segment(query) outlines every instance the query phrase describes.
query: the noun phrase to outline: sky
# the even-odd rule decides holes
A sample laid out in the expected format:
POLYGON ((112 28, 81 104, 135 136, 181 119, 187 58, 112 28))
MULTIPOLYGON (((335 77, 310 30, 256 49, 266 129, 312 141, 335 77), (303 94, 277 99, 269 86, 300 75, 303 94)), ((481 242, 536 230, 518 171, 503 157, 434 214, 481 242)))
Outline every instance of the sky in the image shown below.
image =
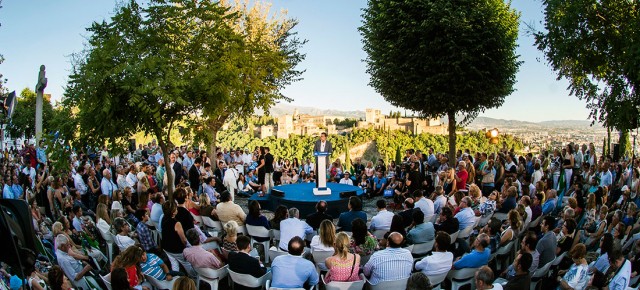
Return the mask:
MULTIPOLYGON (((368 85, 369 79, 364 61, 366 54, 362 49, 362 38, 357 29, 361 24, 362 9, 367 5, 366 0, 272 0, 272 11, 286 10, 288 16, 299 21, 296 31, 300 37, 309 41, 302 49, 306 57, 299 67, 306 70, 302 80, 287 87, 282 93, 295 100, 290 105, 325 109, 360 110, 367 108, 377 108, 385 112, 395 109, 384 98, 368 85)), ((43 63, 47 69, 48 85, 44 93, 51 93, 53 100, 59 100, 63 94, 71 67, 70 58, 72 54, 81 51, 88 35, 85 29, 95 21, 108 20, 113 14, 117 1, 99 0, 4 0, 0 9, 0 52, 6 60, 0 66, 0 71, 8 81, 5 85, 11 90, 21 91, 24 87, 35 88, 39 67, 43 63)), ((551 120, 584 120, 588 118, 588 111, 585 107, 585 103, 569 95, 567 80, 556 80, 556 73, 545 63, 543 54, 533 46, 534 39, 527 33, 527 24, 533 24, 535 28, 542 29, 543 12, 540 0, 512 0, 512 7, 522 13, 517 53, 523 62, 518 73, 514 93, 506 97, 503 106, 479 114, 487 117, 537 122, 551 120)))

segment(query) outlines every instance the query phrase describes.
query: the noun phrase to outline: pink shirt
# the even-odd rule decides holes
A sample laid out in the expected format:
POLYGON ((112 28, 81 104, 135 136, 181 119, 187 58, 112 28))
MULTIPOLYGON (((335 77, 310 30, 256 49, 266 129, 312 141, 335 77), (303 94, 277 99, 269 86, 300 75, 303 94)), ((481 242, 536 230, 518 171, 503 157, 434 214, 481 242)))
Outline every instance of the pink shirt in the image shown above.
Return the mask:
POLYGON ((186 260, 195 268, 213 268, 217 269, 221 267, 221 263, 215 255, 202 248, 199 244, 198 246, 194 246, 184 249, 183 254, 186 260))

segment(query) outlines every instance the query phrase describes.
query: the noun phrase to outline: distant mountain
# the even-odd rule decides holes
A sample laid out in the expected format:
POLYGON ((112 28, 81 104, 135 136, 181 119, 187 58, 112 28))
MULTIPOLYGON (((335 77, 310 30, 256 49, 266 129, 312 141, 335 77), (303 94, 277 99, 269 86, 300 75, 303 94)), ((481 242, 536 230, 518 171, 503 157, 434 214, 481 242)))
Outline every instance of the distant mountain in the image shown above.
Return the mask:
POLYGON ((300 114, 317 115, 338 116, 348 118, 356 119, 365 118, 365 111, 347 111, 328 109, 321 109, 310 107, 304 107, 287 104, 279 103, 270 109, 270 115, 276 117, 282 115, 288 114, 292 114, 296 108, 300 114))

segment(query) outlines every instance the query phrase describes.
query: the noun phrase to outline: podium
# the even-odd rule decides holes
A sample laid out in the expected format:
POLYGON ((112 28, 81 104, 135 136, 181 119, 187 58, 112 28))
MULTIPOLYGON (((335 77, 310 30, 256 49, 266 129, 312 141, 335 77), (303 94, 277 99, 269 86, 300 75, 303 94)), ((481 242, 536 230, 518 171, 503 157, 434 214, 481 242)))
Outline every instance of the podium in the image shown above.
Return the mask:
POLYGON ((314 156, 316 157, 317 175, 317 179, 316 186, 313 190, 313 195, 331 195, 331 189, 327 187, 327 159, 330 153, 326 152, 314 152, 314 156))

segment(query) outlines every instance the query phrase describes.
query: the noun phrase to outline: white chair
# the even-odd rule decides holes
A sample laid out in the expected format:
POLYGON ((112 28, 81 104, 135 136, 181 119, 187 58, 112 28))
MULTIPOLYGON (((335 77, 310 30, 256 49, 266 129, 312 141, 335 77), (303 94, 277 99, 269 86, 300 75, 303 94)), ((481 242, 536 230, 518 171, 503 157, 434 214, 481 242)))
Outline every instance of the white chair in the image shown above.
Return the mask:
POLYGON ((493 217, 494 217, 501 221, 502 222, 504 222, 507 218, 508 214, 506 213, 494 213, 493 217))
POLYGON ((498 248, 495 254, 496 254, 496 266, 498 270, 504 270, 503 268, 504 266, 509 264, 510 261, 507 261, 511 258, 511 253, 514 247, 514 244, 517 243, 517 239, 513 239, 513 240, 509 242, 504 246, 498 248), (502 264, 505 259, 507 260, 506 263, 502 264))
POLYGON ((478 221, 478 226, 482 227, 486 225, 490 220, 493 216, 494 213, 493 213, 482 216, 481 215, 479 222, 478 221))
POLYGON ((166 289, 171 290, 173 289, 173 286, 177 278, 174 278, 170 281, 162 280, 164 281, 157 280, 157 279, 153 277, 148 275, 144 275, 146 280, 154 287, 157 289, 162 290, 166 289))
POLYGON ((100 230, 98 230, 105 241, 106 243, 106 247, 107 255, 109 260, 109 264, 113 263, 112 262, 113 252, 114 243, 115 243, 113 234, 110 232, 104 233, 100 230))
POLYGON ((449 269, 448 271, 442 274, 438 275, 428 275, 429 280, 431 284, 432 290, 437 290, 441 289, 441 283, 446 279, 449 272, 449 269))
POLYGON ((365 274, 360 274, 360 280, 358 281, 346 282, 340 282, 332 281, 328 283, 325 282, 325 275, 321 276, 322 283, 325 285, 325 289, 328 290, 362 290, 364 286, 366 279, 364 275, 365 274))
POLYGON ((529 228, 533 228, 537 227, 540 223, 542 219, 542 215, 540 216, 534 220, 530 222, 529 227, 529 228))
POLYGON ((280 239, 280 230, 272 229, 271 232, 271 236, 274 241, 274 244, 277 245, 280 239))
MULTIPOLYGON (((474 228, 474 226, 472 225, 470 226, 469 226, 463 230, 458 234, 458 238, 465 239, 467 239, 470 235, 474 228)), ((452 241, 453 242, 454 242, 453 238, 452 241)))
POLYGON ((261 277, 257 278, 252 276, 248 274, 242 274, 234 272, 235 271, 228 270, 229 276, 233 282, 246 287, 253 288, 263 287, 267 280, 271 279, 271 273, 270 271, 266 273, 261 277))
MULTIPOLYGON (((266 280, 265 287, 268 290, 305 290, 305 288, 288 288, 272 287, 270 286, 271 282, 271 280, 266 280)), ((310 289, 319 289, 319 287, 320 286, 316 285, 315 286, 310 289)))
POLYGON ((326 271, 328 270, 325 263, 325 260, 330 257, 334 255, 334 251, 313 251, 312 255, 317 270, 320 275, 321 270, 322 271, 326 271))
POLYGON ((460 232, 461 231, 456 231, 455 233, 451 234, 450 235, 451 243, 455 243, 460 232))
POLYGON ((228 265, 226 265, 220 269, 204 268, 194 268, 198 274, 198 278, 197 285, 199 286, 201 280, 209 284, 212 290, 217 290, 218 288, 219 281, 228 275, 228 265))
POLYGON ((535 271, 534 272, 531 277, 530 290, 532 290, 536 289, 537 285, 543 278, 547 277, 549 270, 551 266, 552 262, 550 262, 543 266, 543 267, 539 268, 535 271))
POLYGON ((447 277, 451 282, 451 290, 457 290, 464 285, 470 284, 472 289, 474 289, 473 280, 474 280, 475 272, 480 268, 464 268, 457 270, 450 270, 447 275, 447 277))
POLYGON ((196 224, 198 226, 202 226, 204 224, 203 221, 203 217, 199 215, 195 215, 194 213, 190 212, 192 216, 194 219, 194 224, 196 224))
POLYGON ((375 230, 373 233, 374 236, 379 240, 384 239, 384 235, 389 231, 385 230, 375 230))
POLYGON ((411 250, 410 250, 412 254, 414 257, 418 257, 425 256, 428 252, 432 251, 433 247, 435 243, 435 239, 425 243, 413 244, 413 246, 411 250))
POLYGON ((375 285, 371 285, 367 279, 367 282, 370 286, 370 290, 380 290, 401 289, 406 289, 406 285, 408 281, 408 277, 403 279, 390 281, 382 281, 375 285))
POLYGON ((202 220, 203 223, 207 230, 212 230, 208 233, 213 236, 217 236, 217 233, 222 231, 223 229, 222 223, 219 221, 215 221, 209 217, 207 216, 201 216, 202 220))
MULTIPOLYGON (((270 248, 270 240, 271 234, 270 230, 266 229, 265 227, 261 226, 246 225, 247 232, 248 234, 252 239, 251 244, 252 242, 252 245, 256 243, 259 243, 263 245, 263 249, 266 250, 270 248), (266 238, 267 240, 262 242, 258 242, 253 238, 255 237, 262 238, 266 238)), ((265 255, 265 263, 269 263, 269 260, 268 255, 265 255)))
POLYGON ((269 248, 268 253, 269 258, 272 262, 277 256, 283 255, 287 255, 288 253, 289 252, 282 251, 277 247, 275 246, 273 246, 269 248))
POLYGON ((110 273, 104 276, 100 275, 101 278, 105 285, 106 285, 107 289, 108 290, 112 290, 111 281, 111 275, 110 273))

